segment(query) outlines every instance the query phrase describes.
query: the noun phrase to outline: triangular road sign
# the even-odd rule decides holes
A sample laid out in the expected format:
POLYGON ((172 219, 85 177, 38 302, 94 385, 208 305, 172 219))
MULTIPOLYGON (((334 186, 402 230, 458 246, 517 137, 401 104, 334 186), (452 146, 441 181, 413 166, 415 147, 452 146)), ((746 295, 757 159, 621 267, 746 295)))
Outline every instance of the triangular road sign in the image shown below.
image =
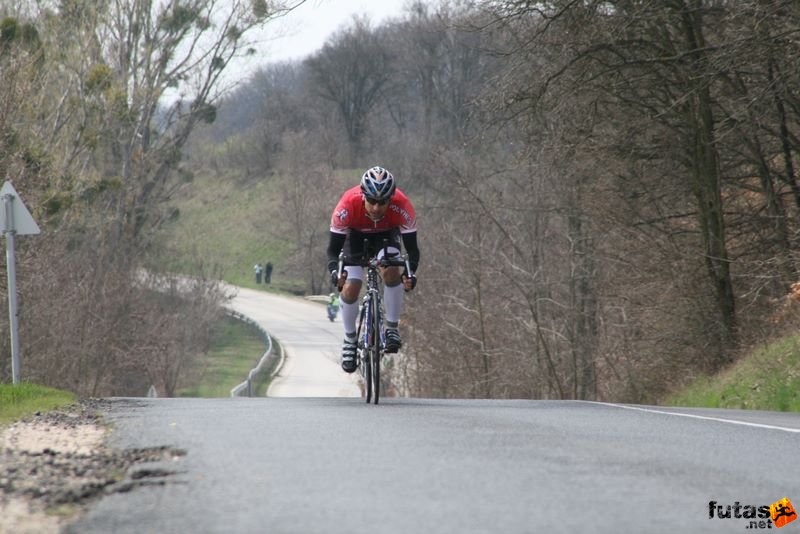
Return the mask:
POLYGON ((30 235, 39 234, 40 230, 30 213, 17 193, 10 182, 5 182, 0 190, 0 230, 4 233, 10 230, 14 230, 19 235, 30 235), (6 214, 6 206, 5 197, 10 195, 14 199, 8 204, 12 206, 12 215, 13 219, 9 229, 6 214))

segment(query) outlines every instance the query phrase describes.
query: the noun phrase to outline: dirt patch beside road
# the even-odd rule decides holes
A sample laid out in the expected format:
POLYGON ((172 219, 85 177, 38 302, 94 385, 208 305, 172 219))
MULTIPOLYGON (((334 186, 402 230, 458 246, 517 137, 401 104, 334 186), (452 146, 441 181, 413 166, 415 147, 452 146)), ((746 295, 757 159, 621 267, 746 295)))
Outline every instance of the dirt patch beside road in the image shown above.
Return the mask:
POLYGON ((111 401, 88 399, 61 410, 34 415, 0 430, 0 533, 56 533, 65 525, 75 520, 86 505, 94 499, 108 493, 128 491, 139 485, 166 483, 166 477, 176 471, 150 469, 137 471, 136 465, 146 462, 175 461, 186 453, 166 447, 142 449, 114 450, 105 445, 108 428, 103 424, 100 413, 104 405, 111 401))

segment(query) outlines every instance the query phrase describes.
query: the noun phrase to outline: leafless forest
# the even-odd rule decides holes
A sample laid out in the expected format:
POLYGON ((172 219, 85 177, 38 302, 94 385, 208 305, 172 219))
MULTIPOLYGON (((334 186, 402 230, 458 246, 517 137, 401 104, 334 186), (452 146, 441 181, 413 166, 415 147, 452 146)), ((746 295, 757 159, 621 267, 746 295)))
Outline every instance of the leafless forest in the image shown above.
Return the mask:
MULTIPOLYGON (((247 31, 281 13, 273 2, 236 3, 225 22, 209 16, 207 0, 172 1, 162 13, 145 0, 97 2, 66 0, 14 9, 15 2, 0 1, 8 15, 0 24, 0 166, 47 231, 35 239, 19 240, 20 284, 26 298, 20 319, 31 378, 89 394, 129 394, 144 377, 168 390, 205 342, 199 334, 218 314, 215 284, 204 283, 191 305, 144 291, 134 274, 141 267, 158 268, 158 229, 178 215, 170 202, 198 169, 217 169, 221 179, 284 181, 288 234, 296 247, 296 270, 313 292, 324 290, 323 260, 334 170, 385 165, 417 206, 422 253, 418 290, 407 300, 405 357, 391 370, 394 387, 406 394, 432 396, 601 399, 651 403, 698 373, 721 370, 749 348, 797 326, 782 313, 784 297, 798 277, 800 189, 797 173, 800 126, 800 3, 786 0, 531 1, 410 2, 404 16, 378 26, 357 18, 303 62, 269 65, 231 92, 218 83, 231 58, 248 52, 247 31), (192 87, 168 105, 161 97, 174 87, 192 87), (203 55, 185 46, 203 34, 203 55)), ((1 321, 0 343, 7 355, 7 321, 1 321)), ((1 359, 0 370, 8 376, 9 358, 1 359)))

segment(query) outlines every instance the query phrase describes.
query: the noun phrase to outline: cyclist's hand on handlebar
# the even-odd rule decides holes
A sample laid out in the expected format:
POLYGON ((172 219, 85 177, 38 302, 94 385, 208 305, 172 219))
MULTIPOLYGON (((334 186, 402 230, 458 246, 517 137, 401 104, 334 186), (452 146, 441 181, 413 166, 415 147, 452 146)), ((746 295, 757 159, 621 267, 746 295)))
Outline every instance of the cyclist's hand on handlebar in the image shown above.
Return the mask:
POLYGON ((406 292, 413 290, 415 287, 417 282, 417 278, 414 274, 408 275, 404 274, 402 277, 403 285, 406 292))
POLYGON ((336 286, 339 292, 341 292, 347 277, 347 271, 345 270, 342 271, 341 277, 339 276, 338 271, 335 270, 330 272, 331 278, 331 283, 336 286))

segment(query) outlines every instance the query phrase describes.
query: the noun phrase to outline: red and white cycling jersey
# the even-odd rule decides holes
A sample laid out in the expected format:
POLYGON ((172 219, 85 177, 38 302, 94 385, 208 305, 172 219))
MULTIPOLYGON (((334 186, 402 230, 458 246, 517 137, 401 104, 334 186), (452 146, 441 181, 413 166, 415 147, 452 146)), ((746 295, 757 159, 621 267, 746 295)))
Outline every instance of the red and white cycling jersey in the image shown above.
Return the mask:
POLYGON ((373 221, 367 215, 360 186, 355 186, 344 193, 333 212, 331 219, 330 232, 342 234, 347 234, 350 229, 364 233, 370 233, 381 232, 399 228, 401 233, 408 233, 417 231, 414 209, 410 201, 400 189, 396 189, 383 218, 378 221, 373 221))

